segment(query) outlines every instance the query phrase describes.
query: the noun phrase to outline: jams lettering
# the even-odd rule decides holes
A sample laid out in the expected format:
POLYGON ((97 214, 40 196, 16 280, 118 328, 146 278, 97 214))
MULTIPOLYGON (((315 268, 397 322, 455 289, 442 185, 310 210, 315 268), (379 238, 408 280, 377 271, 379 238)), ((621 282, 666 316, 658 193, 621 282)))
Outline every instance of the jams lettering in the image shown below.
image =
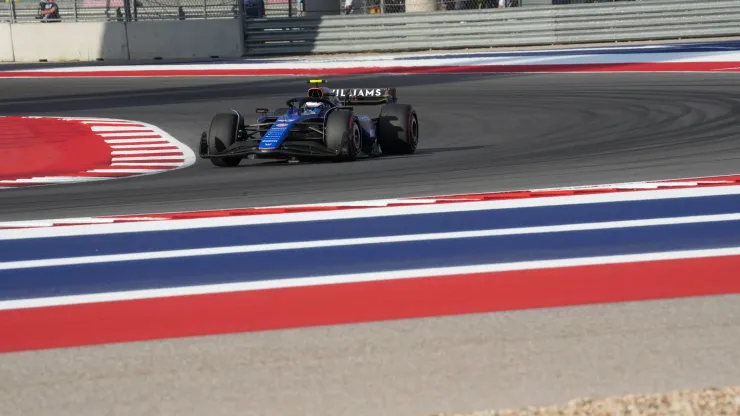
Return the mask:
POLYGON ((335 94, 338 97, 383 97, 383 89, 379 88, 373 89, 335 89, 330 91, 335 94))

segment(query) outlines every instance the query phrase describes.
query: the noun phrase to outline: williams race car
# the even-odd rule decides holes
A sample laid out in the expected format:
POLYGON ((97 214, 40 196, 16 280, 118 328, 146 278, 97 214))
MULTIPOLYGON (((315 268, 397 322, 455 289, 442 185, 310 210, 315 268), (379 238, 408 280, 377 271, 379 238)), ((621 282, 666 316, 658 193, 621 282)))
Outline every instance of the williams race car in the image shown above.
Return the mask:
POLYGON ((255 124, 245 124, 243 115, 238 111, 216 114, 212 119, 209 130, 202 132, 199 149, 200 157, 211 161, 216 166, 229 167, 238 165, 243 158, 285 159, 303 161, 316 160, 353 161, 360 157, 407 154, 413 154, 418 146, 419 130, 417 114, 411 105, 397 104, 396 88, 375 88, 331 89, 318 85, 327 82, 322 80, 309 80, 308 95, 291 98, 286 101, 287 108, 279 108, 269 115, 270 109, 260 108, 256 110, 259 115, 255 124), (378 117, 372 117, 355 114, 355 106, 382 105, 378 117))

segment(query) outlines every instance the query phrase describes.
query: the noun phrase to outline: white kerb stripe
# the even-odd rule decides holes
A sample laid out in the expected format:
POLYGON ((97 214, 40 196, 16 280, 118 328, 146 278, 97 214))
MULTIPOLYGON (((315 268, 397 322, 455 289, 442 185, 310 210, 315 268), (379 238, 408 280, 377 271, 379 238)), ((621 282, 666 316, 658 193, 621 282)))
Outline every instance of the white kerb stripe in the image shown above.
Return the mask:
POLYGON ((247 253, 287 250, 377 244, 487 237, 547 233, 610 229, 652 226, 702 223, 740 220, 740 213, 702 216, 604 222, 516 228, 437 233, 417 234, 325 240, 217 247, 158 251, 92 256, 58 258, 4 262, 0 263, 0 270, 6 270, 115 262, 202 256, 247 253))
POLYGON ((152 130, 147 131, 149 132, 137 132, 115 133, 110 133, 98 134, 99 136, 104 137, 134 137, 153 136, 157 136, 159 135, 152 130))
POLYGON ((0 228, 19 227, 50 227, 54 225, 54 221, 48 220, 50 221, 22 221, 10 222, 0 223, 0 228))
POLYGON ((36 221, 29 221, 7 222, 0 222, 0 228, 13 227, 51 227, 57 225, 86 224, 90 223, 103 224, 110 224, 117 220, 110 218, 82 217, 80 218, 60 220, 36 221))
POLYGON ((83 124, 94 125, 100 125, 104 126, 111 125, 131 126, 138 127, 146 127, 142 123, 125 121, 109 120, 108 121, 104 120, 73 120, 78 121, 83 124))
POLYGON ((132 131, 152 131, 152 127, 146 127, 124 126, 91 126, 92 131, 97 132, 120 132, 127 131, 125 132, 132 131))
POLYGON ((94 181, 106 179, 108 178, 85 176, 74 176, 72 177, 61 176, 57 177, 41 177, 27 178, 12 180, 0 180, 0 183, 52 183, 75 182, 94 181))
POLYGON ((90 173, 148 173, 159 172, 162 170, 156 169, 135 169, 117 168, 115 169, 96 169, 88 171, 90 173))
POLYGON ((181 163, 161 162, 140 163, 132 162, 130 163, 122 162, 120 163, 113 163, 110 165, 111 167, 118 166, 155 166, 176 167, 181 166, 181 163))
POLYGON ((180 160, 185 157, 182 155, 166 155, 162 156, 137 156, 113 157, 111 162, 128 161, 132 161, 155 160, 180 160))
POLYGON ((104 141, 109 144, 122 143, 158 143, 167 144, 171 142, 163 138, 129 138, 127 139, 105 139, 104 141))
MULTIPOLYGON (((427 204, 411 206, 371 208, 286 213, 278 214, 260 214, 223 217, 219 216, 207 218, 166 220, 155 223, 136 223, 105 225, 85 225, 61 228, 16 230, 0 232, 0 240, 66 236, 116 234, 124 233, 226 227, 262 224, 272 224, 311 221, 327 221, 345 219, 370 218, 411 215, 423 215, 456 212, 467 212, 536 207, 555 207, 559 206, 656 200, 668 200, 678 198, 697 198, 722 195, 740 195, 740 186, 676 189, 657 191, 641 191, 558 196, 480 201, 440 204, 427 204)), ((333 202, 324 204, 328 206, 342 206, 343 202, 333 202)), ((139 215, 153 215, 156 213, 136 214, 139 215)), ((210 211, 198 211, 205 215, 210 211)), ((178 215, 178 212, 165 214, 178 215)))
POLYGON ((155 143, 135 144, 115 145, 111 145, 111 149, 140 149, 155 148, 172 149, 177 150, 178 148, 165 142, 166 143, 155 143))
POLYGON ((627 255, 575 258, 567 259, 488 264, 442 268, 418 269, 322 276, 299 277, 286 279, 166 288, 79 295, 0 301, 0 310, 8 310, 95 303, 142 299, 162 298, 191 295, 200 295, 298 287, 307 287, 321 285, 359 283, 363 282, 444 276, 455 278, 455 275, 541 269, 564 268, 568 267, 686 259, 720 257, 740 255, 740 247, 719 249, 661 252, 627 255))
POLYGON ((148 154, 170 154, 174 152, 179 152, 179 148, 173 146, 163 149, 157 149, 125 150, 115 150, 111 151, 111 155, 125 155, 148 154))
POLYGON ((0 222, 0 228, 15 227, 51 227, 57 225, 87 224, 91 223, 100 224, 109 224, 118 221, 161 221, 161 218, 143 217, 134 217, 126 218, 125 220, 112 218, 105 218, 89 217, 87 218, 80 218, 59 220, 39 221, 9 222, 0 222))
MULTIPOLYGON (((61 119, 69 121, 78 121, 83 122, 83 121, 95 123, 100 122, 134 122, 130 120, 125 120, 109 118, 82 117, 64 117, 61 119)), ((134 123, 139 123, 138 121, 134 123)), ((43 117, 38 117, 41 118, 43 117)))

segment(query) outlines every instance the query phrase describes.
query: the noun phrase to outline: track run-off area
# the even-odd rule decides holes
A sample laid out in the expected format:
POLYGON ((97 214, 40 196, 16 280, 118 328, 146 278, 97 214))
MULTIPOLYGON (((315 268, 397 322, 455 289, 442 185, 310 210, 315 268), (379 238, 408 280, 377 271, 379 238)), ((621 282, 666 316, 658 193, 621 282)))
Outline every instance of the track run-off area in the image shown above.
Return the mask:
POLYGON ((572 398, 740 384, 740 118, 739 47, 733 42, 582 50, 416 55, 399 57, 315 59, 285 63, 279 60, 202 64, 1 69, 0 123, 18 122, 0 134, 0 144, 11 147, 17 177, 0 179, 0 262, 0 414, 291 414, 330 415, 425 414, 564 402, 572 398), (191 155, 213 114, 235 108, 252 118, 256 107, 280 107, 286 99, 306 92, 306 78, 291 75, 327 75, 330 88, 398 87, 399 102, 412 104, 419 114, 421 140, 415 155, 362 160, 350 163, 285 163, 246 161, 236 168, 218 168, 191 155), (176 148, 181 159, 119 159, 151 157, 119 152, 172 150, 176 148), (129 169, 126 179, 90 180, 95 169, 129 169), (61 169, 59 160, 74 160, 74 169, 61 169), (44 154, 23 165, 24 153, 44 154), (27 144, 36 133, 40 148, 27 144))

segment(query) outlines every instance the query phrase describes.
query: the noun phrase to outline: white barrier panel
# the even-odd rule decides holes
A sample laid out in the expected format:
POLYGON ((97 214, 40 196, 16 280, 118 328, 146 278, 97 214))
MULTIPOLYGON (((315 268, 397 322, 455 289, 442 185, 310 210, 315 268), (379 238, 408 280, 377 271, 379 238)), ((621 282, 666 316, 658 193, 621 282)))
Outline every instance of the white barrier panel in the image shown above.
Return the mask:
POLYGON ((9 23, 2 23, 0 26, 0 62, 14 62, 14 52, 12 43, 11 38, 11 29, 9 23))
POLYGON ((58 62, 108 60, 128 60, 128 55, 125 26, 121 23, 87 22, 81 23, 38 23, 16 24, 11 25, 12 39, 12 45, 16 62, 37 62, 41 61, 58 62))
POLYGON ((239 19, 215 19, 213 20, 152 21, 128 22, 128 42, 131 60, 156 59, 176 59, 217 57, 222 58, 240 58, 243 50, 243 35, 239 19))

